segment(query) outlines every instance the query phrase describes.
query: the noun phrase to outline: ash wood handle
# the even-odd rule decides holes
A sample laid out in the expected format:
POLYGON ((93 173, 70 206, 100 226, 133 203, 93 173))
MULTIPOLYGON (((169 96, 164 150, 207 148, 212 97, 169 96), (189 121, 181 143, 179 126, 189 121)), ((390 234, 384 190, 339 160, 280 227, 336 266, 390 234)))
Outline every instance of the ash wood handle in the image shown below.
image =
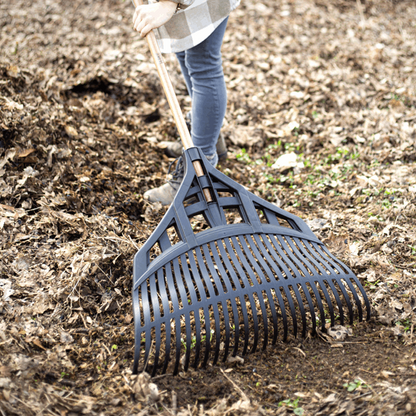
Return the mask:
MULTIPOLYGON (((183 115, 172 84, 162 55, 159 48, 154 32, 150 31, 146 37, 149 47, 151 53, 160 78, 162 86, 172 112, 184 148, 187 149, 194 146, 183 115)), ((133 0, 135 6, 143 5, 143 0, 133 0)))
MULTIPOLYGON (((194 146, 179 104, 162 55, 159 48, 154 32, 150 31, 146 36, 147 42, 158 73, 161 81, 162 86, 173 115, 182 143, 184 148, 188 149, 194 146)), ((203 176, 204 172, 201 164, 196 160, 193 164, 196 173, 198 177, 203 176)), ((212 198, 209 190, 204 188, 204 195, 207 202, 211 202, 212 198)), ((144 4, 143 0, 133 0, 135 7, 144 4)))

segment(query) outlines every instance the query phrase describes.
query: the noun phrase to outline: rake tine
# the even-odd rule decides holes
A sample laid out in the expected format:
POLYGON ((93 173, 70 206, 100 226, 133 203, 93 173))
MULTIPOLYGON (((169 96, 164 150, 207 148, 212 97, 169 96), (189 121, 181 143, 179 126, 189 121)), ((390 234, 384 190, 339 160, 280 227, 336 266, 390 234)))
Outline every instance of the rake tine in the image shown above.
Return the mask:
MULTIPOLYGON (((262 281, 263 284, 267 283, 262 271, 255 260, 250 250, 241 240, 241 238, 235 238, 235 237, 230 240, 232 240, 232 244, 237 252, 240 260, 252 279, 254 284, 257 289, 259 285, 256 278, 246 259, 248 258, 252 266, 262 281), (243 248, 246 257, 242 252, 240 246, 238 243, 238 240, 243 248)), ((267 345, 268 339, 267 311, 264 302, 261 290, 258 290, 257 294, 262 312, 264 331, 264 336, 263 349, 265 349, 267 345)), ((262 265, 264 270, 269 276, 270 280, 274 279, 273 276, 268 267, 263 260, 262 265)), ((260 261, 260 254, 258 257, 260 261)), ((248 237, 247 240, 248 243, 248 237)))
MULTIPOLYGON (((253 296, 252 290, 246 296, 248 297, 252 311, 252 315, 254 327, 254 339, 252 348, 250 352, 255 352, 257 347, 259 331, 258 324, 258 320, 256 312, 257 310, 253 296)), ((239 275, 243 278, 246 274, 241 266, 240 261, 245 261, 244 256, 241 256, 239 260, 234 252, 233 247, 229 239, 225 238, 224 240, 228 253, 231 258, 236 269, 239 275)), ((257 281, 252 270, 251 269, 246 271, 248 272, 253 285, 248 284, 248 289, 252 286, 256 286, 257 281)), ((245 337, 248 345, 248 329, 245 333, 245 337)), ((241 300, 242 306, 246 301, 244 296, 241 300)), ((247 329, 249 328, 248 317, 247 318, 247 329)), ((246 345, 244 350, 246 351, 246 345)))
MULTIPOLYGON (((213 276, 219 295, 223 297, 225 294, 219 275, 213 264, 211 254, 208 245, 203 245, 204 254, 209 271, 210 269, 211 276, 213 276)), ((228 352, 230 334, 229 329, 229 318, 228 309, 225 302, 221 301, 223 313, 225 324, 226 333, 225 348, 225 356, 227 356, 228 352)), ((223 279, 227 289, 227 294, 231 289, 228 279, 223 279)), ((219 349, 220 342, 217 339, 216 350, 216 357, 218 357, 219 349)), ((218 336, 218 339, 220 335, 220 331, 218 331, 218 336)), ((211 252, 213 247, 210 244, 211 252)), ((214 358, 214 364, 216 361, 214 358)))
POLYGON ((197 303, 197 296, 195 288, 192 279, 188 265, 186 256, 187 255, 183 254, 180 256, 181 262, 181 267, 185 281, 186 286, 190 295, 191 300, 191 304, 194 305, 197 303))
MULTIPOLYGON (((197 265, 195 261, 194 253, 192 251, 188 251, 186 254, 189 264, 187 268, 183 267, 188 270, 190 274, 190 279, 194 281, 197 287, 199 294, 200 299, 204 299, 203 298, 205 294, 205 289, 197 265), (188 269, 190 265, 190 270, 188 269)), ((195 357, 194 366, 196 369, 199 362, 199 358, 201 346, 201 325, 199 313, 199 310, 195 310, 195 315, 194 313, 195 321, 195 329, 196 333, 195 335, 196 339, 195 350, 195 357)), ((193 284, 189 284, 188 287, 194 288, 193 284)), ((197 298, 194 302, 198 302, 197 298)), ((188 264, 188 262, 185 263, 188 264)))
MULTIPOLYGON (((173 262, 173 266, 176 283, 179 291, 179 295, 181 299, 183 309, 187 308, 188 304, 188 300, 185 287, 183 282, 182 277, 181 269, 179 264, 179 260, 176 258, 173 262)), ((190 317, 189 313, 185 312, 186 313, 180 314, 185 317, 186 346, 185 359, 185 363, 184 368, 186 372, 189 364, 191 341, 191 336, 190 317)), ((179 325, 179 334, 182 342, 182 329, 179 325)), ((178 319, 180 323, 180 318, 178 318, 178 319)))
POLYGON ((300 311, 302 322, 302 337, 305 337, 306 335, 307 324, 306 321, 306 314, 303 302, 299 291, 297 285, 292 285, 291 287, 295 294, 298 304, 300 311))
POLYGON ((283 337, 283 341, 287 341, 288 329, 288 322, 286 310, 283 299, 280 292, 279 288, 278 288, 274 290, 274 292, 277 297, 282 315, 282 319, 284 332, 283 337))
POLYGON ((141 351, 141 331, 142 333, 141 325, 136 323, 141 323, 140 298, 139 294, 140 292, 140 285, 137 290, 133 290, 133 310, 135 318, 135 326, 134 330, 135 344, 136 344, 134 353, 133 374, 137 374, 138 370, 138 364, 140 359, 141 351))
POLYGON ((177 315, 174 320, 175 326, 175 330, 176 348, 175 361, 173 375, 177 375, 179 371, 180 359, 181 343, 182 339, 181 334, 181 326, 180 319, 177 315))
MULTIPOLYGON (((313 254, 313 250, 309 250, 306 245, 306 243, 310 243, 306 241, 301 241, 297 238, 294 238, 294 244, 297 248, 297 252, 301 255, 300 252, 302 252, 306 258, 314 265, 310 265, 310 270, 314 271, 313 270, 313 266, 317 269, 325 276, 326 272, 323 268, 321 264, 316 258, 313 254)), ((330 286, 336 300, 340 316, 341 324, 343 324, 344 320, 344 315, 343 310, 342 303, 339 297, 338 292, 333 285, 332 280, 327 280, 327 282, 330 286)), ((307 260, 304 261, 307 262, 307 260)), ((309 264, 311 263, 306 263, 309 264)))
MULTIPOLYGON (((252 248, 255 255, 259 260, 263 267, 266 272, 272 269, 277 276, 279 276, 277 280, 273 273, 268 273, 271 282, 276 282, 278 280, 283 281, 283 276, 280 269, 269 255, 268 251, 264 245, 265 236, 263 234, 262 236, 254 235, 254 244, 252 248), (259 251, 257 248, 258 245, 259 251)), ((270 298, 269 291, 267 290, 268 297, 270 305, 273 318, 273 324, 274 332, 272 344, 276 344, 278 334, 277 317, 275 306, 274 302, 270 298)), ((249 258, 253 259, 253 255, 249 258)))
MULTIPOLYGON (((201 271, 201 274, 204 278, 205 283, 208 288, 209 294, 211 299, 215 297, 215 291, 211 281, 210 281, 205 264, 203 260, 202 253, 200 247, 196 247, 195 251, 197 258, 199 267, 201 271)), ((209 313, 205 312, 205 320, 208 325, 206 337, 206 341, 207 347, 205 355, 204 364, 204 368, 207 364, 211 347, 211 339, 210 318, 209 309, 203 309, 209 313)), ((216 336, 216 349, 215 353, 214 364, 218 358, 218 350, 220 342, 220 331, 218 311, 217 307, 212 304, 214 315, 215 326, 216 336)))
MULTIPOLYGON (((228 258, 227 253, 223 245, 226 244, 229 251, 229 242, 227 246, 227 239, 223 243, 218 243, 217 245, 221 258, 226 268, 230 274, 233 280, 234 284, 238 291, 242 290, 241 284, 239 280, 235 270, 228 258)), ((240 303, 243 316, 244 324, 244 340, 243 355, 245 355, 247 351, 248 343, 248 330, 249 330, 247 309, 244 298, 242 299, 238 298, 240 303)), ((242 280, 244 284, 244 288, 249 288, 250 285, 244 273, 243 275, 240 275, 242 280)), ((236 337, 240 333, 236 329, 236 337)), ((238 343, 238 339, 236 338, 236 347, 238 343)), ((235 348, 234 352, 237 353, 237 349, 235 348)), ((236 328, 239 326, 239 321, 237 326, 236 324, 236 328)), ((237 312, 236 316, 239 316, 237 312)))
MULTIPOLYGON (((224 353, 223 362, 225 362, 227 358, 228 354, 230 339, 230 327, 229 322, 230 324, 228 306, 226 301, 222 301, 221 303, 223 312, 225 329, 226 335, 225 334, 224 353)), ((219 343, 218 345, 218 351, 219 349, 219 343)))
POLYGON ((272 247, 270 251, 273 257, 286 273, 287 277, 291 276, 295 277, 296 275, 295 270, 297 270, 296 266, 293 263, 290 258, 283 249, 280 242, 275 235, 268 235, 269 238, 274 248, 274 251, 272 247))
POLYGON ((264 291, 266 292, 272 315, 273 325, 273 334, 272 345, 273 345, 277 342, 278 332, 278 324, 277 315, 274 302, 273 300, 273 296, 270 289, 269 288, 264 291))
POLYGON ((312 300, 311 295, 307 286, 306 283, 302 282, 301 285, 303 292, 304 293, 308 303, 309 309, 310 315, 311 313, 312 327, 312 334, 316 334, 316 318, 315 311, 312 300))
POLYGON ((311 283, 311 287, 315 296, 315 298, 317 302, 320 313, 321 325, 321 330, 325 332, 325 313, 324 311, 322 298, 316 285, 320 282, 316 280, 311 283))
POLYGON ((176 284, 179 291, 180 300, 181 300, 184 309, 187 305, 187 300, 188 300, 185 287, 182 278, 182 274, 180 268, 179 261, 177 258, 173 260, 173 268, 176 284))
MULTIPOLYGON (((345 279, 352 293, 358 309, 359 317, 359 319, 360 323, 363 319, 363 316, 362 305, 357 293, 357 292, 351 281, 351 279, 345 279)), ((353 315, 351 318, 352 321, 351 324, 353 323, 353 315)))
POLYGON ((346 276, 350 273, 346 274, 345 271, 347 268, 344 264, 345 270, 338 264, 326 256, 322 250, 321 246, 313 242, 310 243, 311 249, 310 251, 313 257, 316 259, 317 265, 324 275, 330 274, 334 275, 333 271, 335 271, 335 275, 340 275, 338 276, 346 275, 346 276))
MULTIPOLYGON (((368 298, 365 293, 364 289, 359 280, 351 273, 349 273, 362 294, 366 306, 367 314, 366 320, 370 319, 371 311, 370 303, 369 302, 368 298)), ((347 270, 348 270, 347 266, 339 260, 334 257, 327 249, 325 246, 322 246, 322 249, 320 247, 320 251, 323 250, 333 261, 334 263, 338 263, 339 265, 347 270)), ((354 298, 357 303, 357 306, 361 311, 359 319, 361 322, 363 318, 361 306, 361 301, 357 300, 358 299, 354 294, 354 298)), ((354 289, 353 294, 357 292, 354 289)))
MULTIPOLYGON (((296 270, 296 266, 292 262, 289 256, 285 252, 282 248, 282 243, 280 239, 275 236, 270 236, 270 240, 277 251, 282 258, 291 269, 291 271, 296 270)), ((324 311, 322 301, 318 291, 317 290, 315 285, 311 283, 311 286, 316 298, 320 313, 323 329, 325 324, 324 311)), ((311 302, 310 307, 312 311, 314 309, 311 302)), ((314 321, 314 330, 316 330, 316 324, 314 321)), ((307 272, 303 267, 303 273, 307 272)), ((277 258, 277 255, 274 255, 274 258, 277 258)), ((288 276, 293 274, 289 272, 288 276)), ((273 251, 272 249, 272 253, 274 253, 273 251)))
MULTIPOLYGON (((195 259, 195 255, 192 251, 188 252, 188 256, 195 281, 199 290, 201 299, 202 300, 205 295, 205 289, 202 282, 200 270, 199 270, 195 259)), ((206 306, 202 306, 204 313, 204 318, 206 330, 206 349, 203 363, 203 367, 206 367, 209 355, 210 349, 210 322, 209 313, 206 306)), ((214 296, 213 295, 213 291, 211 283, 208 279, 204 279, 205 284, 207 285, 210 297, 214 296)), ((197 355, 196 362, 199 355, 199 348, 196 349, 197 355)), ((200 341, 199 343, 197 337, 197 347, 199 347, 200 341)), ((198 264, 200 264, 199 259, 198 260, 198 264)), ((195 252, 197 251, 195 248, 195 252)))
MULTIPOLYGON (((349 311, 350 322, 352 325, 353 321, 353 310, 349 295, 347 293, 343 284, 342 285, 342 280, 346 280, 344 279, 339 279, 338 284, 343 294, 345 300, 347 304, 348 311, 349 311)), ((311 244, 315 249, 316 257, 320 254, 320 259, 321 263, 330 270, 329 267, 324 258, 324 254, 323 253, 320 246, 313 243, 311 244)), ((339 270, 339 266, 336 265, 336 269, 339 270)), ((327 251, 325 248, 325 252, 327 251)), ((342 273, 344 273, 343 270, 342 273)))
POLYGON ((172 264, 170 263, 165 266, 166 277, 168 285, 169 292, 174 311, 172 319, 174 319, 175 323, 175 328, 176 350, 176 359, 174 369, 174 375, 178 374, 180 359, 181 338, 180 319, 179 302, 174 283, 172 271, 172 264))
POLYGON ((190 318, 189 313, 185 313, 185 317, 186 335, 186 349, 185 356, 184 371, 187 371, 189 365, 191 350, 191 337, 192 337, 191 333, 191 329, 190 318))
MULTIPOLYGON (((158 279, 158 285, 163 306, 163 316, 167 316, 170 310, 168 301, 168 297, 166 289, 166 281, 164 275, 164 269, 162 268, 157 271, 158 279)), ((166 347, 164 364, 163 368, 162 373, 165 373, 168 365, 169 360, 170 348, 170 321, 165 319, 165 328, 166 336, 165 343, 166 347)))
POLYGON ((342 279, 338 282, 337 282, 339 287, 343 294, 345 301, 346 301, 349 313, 350 323, 351 325, 353 322, 353 318, 354 312, 353 314, 353 309, 350 297, 347 292, 343 283, 341 281, 346 279, 342 279))
POLYGON ((194 314, 195 322, 195 332, 196 330, 195 337, 195 358, 193 366, 196 369, 198 365, 201 346, 201 325, 200 321, 199 310, 196 310, 194 314))
MULTIPOLYGON (((204 276, 204 281, 208 288, 210 295, 211 300, 216 297, 215 290, 213 285, 209 277, 208 271, 205 265, 204 258, 203 260, 202 252, 200 247, 196 247, 195 252, 197 256, 198 264, 200 268, 202 276, 204 276)), ((218 310, 217 305, 212 304, 212 310, 213 308, 215 326, 216 340, 216 347, 214 359, 213 364, 215 364, 218 359, 220 340, 220 322, 218 310)), ((206 336, 211 338, 211 332, 206 336)), ((206 360, 205 366, 207 362, 206 360)))
MULTIPOLYGON (((228 309, 224 311, 224 305, 223 301, 212 304, 212 307, 214 312, 215 324, 215 352, 214 356, 213 365, 217 363, 220 351, 221 335, 221 323, 218 306, 220 302, 225 322, 226 328, 228 327, 229 320, 228 313, 228 309)), ((211 276, 215 283, 216 288, 218 293, 218 296, 223 298, 225 294, 224 289, 221 282, 220 277, 212 262, 211 254, 208 245, 204 244, 202 248, 207 266, 211 276)), ((226 338, 230 335, 226 333, 226 338)))
POLYGON ((154 363, 152 373, 152 377, 154 377, 156 373, 157 369, 160 352, 161 338, 161 333, 160 326, 156 326, 155 328, 156 344, 154 363))
MULTIPOLYGON (((300 262, 301 260, 303 264, 311 270, 312 274, 314 269, 312 265, 305 259, 299 251, 297 245, 292 238, 286 237, 285 239, 287 242, 293 253, 293 255, 297 257, 300 262)), ((325 286, 324 282, 320 281, 320 285, 321 289, 324 294, 329 309, 331 320, 331 326, 333 326, 335 322, 334 312, 332 302, 325 286)), ((322 270, 322 268, 319 268, 322 272, 324 276, 327 276, 326 271, 322 270)), ((302 269, 306 274, 307 272, 303 266, 302 269)), ((310 275, 310 272, 304 276, 310 275)), ((324 281, 328 281, 325 278, 324 281)))
POLYGON ((233 312, 234 322, 234 349, 232 355, 234 357, 237 355, 238 351, 239 344, 240 338, 240 332, 239 317, 236 303, 235 302, 235 298, 233 298, 232 301, 233 312))
POLYGON ((315 252, 314 253, 315 257, 326 267, 330 270, 328 262, 331 262, 332 268, 334 268, 340 275, 345 274, 351 274, 351 272, 345 273, 348 269, 346 265, 336 258, 328 251, 324 245, 317 244, 316 242, 310 242, 311 245, 315 252))
POLYGON ((293 331, 294 337, 297 337, 298 326, 297 321, 296 313, 294 305, 293 299, 288 286, 284 286, 282 287, 284 291, 289 304, 293 325, 293 331))
POLYGON ((207 365, 211 348, 211 342, 210 344, 211 339, 210 318, 209 313, 209 309, 206 307, 204 307, 204 317, 206 332, 205 339, 205 343, 206 347, 204 359, 204 360, 202 365, 204 369, 207 365))
POLYGON ((300 239, 294 237, 293 240, 288 238, 290 246, 295 254, 304 264, 310 271, 308 274, 317 276, 316 272, 317 270, 324 276, 328 273, 324 270, 321 264, 314 258, 313 254, 306 249, 301 243, 300 239))
MULTIPOLYGON (((162 268, 157 271, 157 287, 158 287, 162 303, 163 315, 164 317, 168 313, 169 309, 168 299, 167 296, 164 276, 163 274, 163 270, 162 268)), ((161 341, 160 336, 156 338, 156 349, 154 367, 154 372, 156 371, 158 364, 160 349, 161 341)), ((154 326, 158 335, 161 332, 158 326, 154 326)), ((165 323, 165 332, 166 330, 167 323, 165 323)), ((165 358, 165 365, 166 363, 166 356, 165 358)), ((157 295, 152 295, 152 297, 157 295)), ((160 309, 159 312, 160 315, 160 309)))
MULTIPOLYGON (((186 259, 183 264, 187 264, 188 268, 184 266, 184 270, 188 271, 191 282, 188 287, 195 291, 194 285, 192 283, 192 277, 196 284, 201 300, 205 291, 203 284, 198 271, 192 251, 188 251, 186 254, 186 257, 189 261, 189 265, 186 259), (192 268, 189 271, 189 266, 192 268)), ((195 341, 195 357, 194 368, 197 368, 199 361, 199 354, 201 350, 201 323, 199 315, 199 310, 195 310, 195 341)), ((195 292, 195 304, 198 300, 195 292)))
POLYGON ((286 247, 290 248, 290 252, 288 248, 286 251, 288 255, 289 258, 291 254, 297 261, 297 263, 298 267, 295 269, 300 269, 306 278, 307 278, 313 275, 314 271, 310 264, 308 265, 305 259, 300 254, 297 250, 293 243, 292 239, 290 237, 286 237, 278 236, 278 239, 282 246, 286 246, 286 247), (310 271, 307 270, 308 267, 310 271))
MULTIPOLYGON (((257 243, 262 250, 263 255, 264 255, 273 269, 278 275, 280 279, 284 279, 279 269, 273 260, 268 253, 268 249, 271 248, 267 238, 263 233, 260 240, 260 236, 255 236, 257 243), (266 242, 267 251, 262 242, 261 241, 266 242)), ((293 285, 292 287, 294 291, 301 311, 302 323, 303 327, 302 332, 302 336, 305 337, 306 333, 307 326, 306 319, 306 314, 304 308, 303 302, 299 291, 296 285, 293 285)), ((309 304, 309 309, 313 310, 312 304, 307 296, 308 305, 309 304)))
POLYGON ((333 306, 328 292, 325 285, 325 281, 327 281, 325 278, 324 280, 319 282, 320 287, 325 297, 328 307, 330 315, 331 322, 331 326, 333 326, 335 324, 335 320, 333 306))
MULTIPOLYGON (((181 261, 181 266, 182 274, 184 277, 185 283, 189 293, 191 300, 192 305, 195 305, 197 302, 197 298, 194 286, 193 287, 192 279, 190 275, 189 269, 187 266, 187 262, 186 257, 183 253, 180 257, 181 261)), ((188 369, 190 359, 191 351, 191 338, 192 336, 190 324, 189 313, 185 313, 186 325, 186 344, 185 367, 184 365, 185 371, 188 369)), ((196 322, 196 311, 194 315, 196 322)), ((184 308, 189 305, 184 304, 184 308)))
MULTIPOLYGON (((273 345, 277 342, 278 332, 278 326, 277 315, 274 302, 273 300, 273 296, 271 292, 270 288, 268 288, 263 291, 266 292, 266 293, 272 315, 273 325, 273 334, 272 345, 273 345)), ((266 345, 266 339, 264 343, 263 349, 265 349, 266 345)))
MULTIPOLYGON (((309 248, 304 248, 311 253, 311 256, 317 259, 314 262, 323 275, 327 272, 322 267, 327 267, 327 270, 331 270, 330 266, 327 263, 324 258, 324 254, 323 254, 319 245, 316 247, 314 243, 308 242, 309 248)), ((327 281, 333 291, 334 295, 336 299, 340 316, 341 325, 343 325, 345 320, 344 313, 341 300, 335 287, 333 282, 329 278, 327 281)), ((350 320, 353 315, 352 305, 343 285, 340 282, 338 278, 333 280, 337 282, 340 289, 346 302, 349 312, 350 320)), ((333 264, 334 268, 339 272, 339 268, 337 264, 333 264)), ((342 270, 341 273, 345 273, 342 270)))
MULTIPOLYGON (((178 337, 177 313, 179 308, 178 295, 176 294, 175 285, 173 281, 172 270, 172 264, 170 263, 165 266, 166 280, 168 285, 168 289, 174 312, 170 322, 166 322, 166 329, 169 325, 169 342, 167 334, 166 335, 166 344, 167 350, 166 352, 167 360, 169 360, 170 347, 170 336, 171 334, 170 327, 173 320, 175 324, 176 352, 176 357, 175 368, 172 374, 177 374, 179 365, 180 343, 181 343, 180 336, 178 337)), ((165 372, 168 364, 165 360, 165 372)))
POLYGON ((326 281, 329 286, 330 287, 335 298, 337 303, 340 318, 340 322, 342 326, 344 323, 344 315, 343 310, 342 303, 337 290, 335 286, 333 281, 330 279, 329 279, 326 281))
POLYGON ((369 320, 371 315, 371 309, 370 304, 368 298, 365 293, 364 289, 361 283, 358 279, 359 278, 354 278, 354 281, 357 286, 359 289, 363 297, 367 312, 367 314, 366 319, 369 320))
MULTIPOLYGON (((333 326, 335 322, 334 316, 334 312, 332 302, 325 286, 324 281, 327 281, 326 277, 321 280, 319 280, 319 284, 322 291, 324 295, 329 309, 331 320, 331 326, 333 326)), ((301 255, 293 243, 293 241, 289 238, 285 238, 293 252, 294 255, 301 256, 301 255)), ((323 276, 327 276, 327 272, 320 267, 319 268, 323 276)), ((324 329, 324 325, 325 323, 323 318, 322 322, 323 326, 323 331, 324 329)), ((303 270, 305 270, 304 273, 307 271, 302 267, 303 270)), ((308 266, 312 267, 310 264, 308 266)), ((305 263, 306 265, 306 261, 305 259, 305 263)), ((328 270, 330 270, 329 267, 328 270)))
MULTIPOLYGON (((297 320, 294 305, 293 299, 289 290, 287 286, 283 286, 290 308, 292 317, 293 325, 293 331, 295 338, 297 335, 297 320)), ((303 333, 305 333, 306 329, 305 313, 303 305, 303 302, 299 302, 299 298, 297 297, 298 302, 301 312, 303 328, 303 333)), ((307 273, 305 269, 302 264, 299 264, 299 268, 301 268, 305 276, 307 276, 307 273)), ((278 235, 277 237, 282 247, 285 245, 278 235)), ((294 266, 292 262, 289 263, 292 265, 292 271, 294 266)), ((291 285, 291 286, 294 291, 293 285, 291 285)), ((290 256, 286 256, 287 259, 290 256)), ((296 275, 293 277, 297 277, 296 275)))
MULTIPOLYGON (((325 261, 325 259, 315 250, 311 242, 307 240, 303 240, 295 237, 293 239, 295 245, 298 252, 301 252, 305 255, 300 254, 305 260, 313 275, 316 275, 316 271, 322 275, 326 275, 328 270, 332 269, 325 261), (323 268, 326 267, 326 270, 323 268)), ((334 267, 333 268, 339 272, 338 268, 334 267)), ((343 273, 342 271, 339 273, 343 273)))
MULTIPOLYGON (((141 285, 142 297, 142 305, 143 309, 144 321, 145 325, 151 321, 150 310, 148 287, 147 286, 148 282, 146 281, 141 285)), ((151 347, 151 331, 149 328, 145 333, 145 362, 148 363, 148 360, 151 347)))
POLYGON ((213 362, 213 366, 217 363, 219 355, 220 349, 220 345, 221 341, 220 337, 221 335, 219 311, 218 310, 218 304, 216 305, 213 304, 212 306, 214 314, 215 324, 215 330, 216 340, 214 357, 213 362))
MULTIPOLYGON (((362 310, 361 303, 357 295, 356 291, 354 287, 350 285, 350 281, 348 279, 348 275, 344 279, 349 287, 352 293, 358 309, 359 311, 359 320, 362 321, 362 310)), ((340 282, 339 286, 340 286, 345 299, 349 310, 350 322, 352 325, 353 321, 353 311, 349 296, 343 289, 343 286, 340 282)), ((321 247, 314 244, 313 245, 322 257, 325 255, 322 252, 321 247)), ((347 268, 341 261, 337 260, 338 263, 347 269, 347 268)), ((338 271, 340 266, 338 266, 335 262, 332 262, 336 267, 338 271)), ((328 266, 323 258, 322 262, 327 268, 328 266)), ((325 252, 329 253, 323 245, 325 252)), ((335 258, 332 255, 329 256, 333 259, 335 258)), ((364 293, 364 297, 367 302, 367 299, 364 293)), ((368 319, 369 317, 369 309, 368 311, 368 319)), ((363 289, 362 292, 363 294, 363 289)))
MULTIPOLYGON (((229 278, 224 268, 223 263, 218 255, 218 251, 216 247, 214 242, 210 243, 212 253, 220 274, 223 278, 230 296, 229 300, 230 300, 232 308, 234 323, 234 337, 235 343, 234 347, 233 356, 237 355, 239 340, 239 317, 235 297, 230 295, 234 292, 229 278)), ((228 345, 226 342, 226 347, 225 351, 224 362, 226 360, 228 352, 228 345)), ((236 288, 241 288, 239 281, 234 282, 236 288)), ((227 308, 227 314, 228 312, 228 306, 227 308)))
MULTIPOLYGON (((268 251, 271 247, 269 242, 266 236, 263 233, 260 240, 260 237, 256 235, 254 237, 257 244, 261 251, 261 256, 257 248, 255 253, 262 261, 262 256, 264 256, 269 264, 272 268, 275 273, 282 282, 284 278, 281 271, 279 267, 275 262, 270 255, 268 251), (263 245, 266 244, 266 247, 263 245)), ((278 333, 277 324, 277 319, 274 302, 273 303, 273 307, 271 307, 273 318, 274 331, 275 331, 273 339, 273 345, 277 340, 277 331, 278 333)), ((284 263, 282 265, 281 259, 276 256, 276 260, 278 260, 286 274, 288 275, 289 272, 284 263)), ((271 281, 276 281, 275 277, 272 273, 271 277, 271 281)))
POLYGON ((164 365, 162 371, 163 374, 166 373, 169 361, 171 346, 171 329, 170 320, 167 320, 165 324, 166 335, 165 344, 165 356, 164 365))
MULTIPOLYGON (((153 277, 149 280, 150 286, 150 296, 153 308, 154 318, 155 323, 160 319, 160 305, 158 301, 156 282, 155 276, 151 276, 153 277)), ((160 326, 156 324, 155 328, 156 340, 156 345, 154 363, 152 374, 153 377, 155 375, 158 363, 160 348, 161 335, 160 326)))
MULTIPOLYGON (((269 240, 265 234, 261 235, 263 243, 266 244, 267 250, 262 251, 275 272, 279 277, 280 280, 285 281, 281 271, 279 267, 285 272, 286 276, 292 275, 292 274, 286 265, 284 261, 278 256, 276 252, 272 247, 269 240), (273 257, 271 257, 268 253, 269 252, 273 257), (276 260, 278 264, 275 263, 276 260)), ((286 259, 290 267, 294 267, 293 263, 291 263, 290 259, 281 251, 279 251, 279 254, 286 259)), ((285 326, 285 333, 284 338, 286 341, 287 335, 287 330, 286 313, 284 318, 285 326)), ((308 298, 309 305, 312 311, 314 310, 312 304, 308 298)), ((259 247, 265 247, 261 244, 259 239, 259 247)), ((281 310, 283 310, 281 305, 280 304, 281 310)), ((273 245, 276 244, 272 241, 273 245)))

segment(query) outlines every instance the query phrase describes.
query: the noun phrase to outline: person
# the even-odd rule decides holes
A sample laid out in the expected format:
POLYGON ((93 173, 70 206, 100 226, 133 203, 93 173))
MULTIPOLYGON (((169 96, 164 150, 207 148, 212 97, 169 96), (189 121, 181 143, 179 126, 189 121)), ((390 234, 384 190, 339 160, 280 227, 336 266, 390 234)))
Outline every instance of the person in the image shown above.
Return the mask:
MULTIPOLYGON (((220 132, 224 119, 227 103, 227 94, 222 65, 221 48, 228 20, 229 14, 240 5, 240 0, 151 0, 150 3, 136 7, 133 18, 134 29, 144 38, 152 29, 157 29, 155 34, 162 53, 176 53, 192 104, 191 111, 188 116, 191 126, 191 137, 194 145, 200 148, 212 165, 216 166, 220 157, 226 157, 226 148, 224 140, 220 132)), ((177 161, 171 180, 159 187, 146 191, 143 197, 151 202, 159 202, 163 205, 170 205, 176 194, 184 175, 184 168, 181 156, 177 161)), ((170 156, 179 156, 182 152, 181 143, 167 142, 166 153, 170 156)))

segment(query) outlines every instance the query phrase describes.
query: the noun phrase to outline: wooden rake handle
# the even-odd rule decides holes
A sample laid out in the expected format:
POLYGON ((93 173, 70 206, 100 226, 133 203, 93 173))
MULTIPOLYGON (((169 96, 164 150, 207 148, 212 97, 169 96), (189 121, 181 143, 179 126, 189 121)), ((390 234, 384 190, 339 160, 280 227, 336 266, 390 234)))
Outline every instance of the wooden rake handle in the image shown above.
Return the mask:
MULTIPOLYGON (((187 149, 194 146, 178 101, 166 67, 155 36, 154 32, 150 31, 146 37, 147 42, 160 78, 161 82, 163 88, 174 118, 184 148, 187 149)), ((135 6, 143 5, 144 4, 143 0, 133 0, 135 6)))
MULTIPOLYGON (((150 51, 160 78, 162 86, 169 104, 184 148, 188 149, 194 146, 179 104, 162 55, 159 48, 154 32, 150 31, 146 36, 150 51)), ((203 176, 204 172, 199 160, 192 163, 198 177, 203 176)), ((212 198, 208 189, 204 189, 204 195, 207 202, 211 202, 212 198)), ((135 6, 144 5, 143 0, 133 0, 135 6)))

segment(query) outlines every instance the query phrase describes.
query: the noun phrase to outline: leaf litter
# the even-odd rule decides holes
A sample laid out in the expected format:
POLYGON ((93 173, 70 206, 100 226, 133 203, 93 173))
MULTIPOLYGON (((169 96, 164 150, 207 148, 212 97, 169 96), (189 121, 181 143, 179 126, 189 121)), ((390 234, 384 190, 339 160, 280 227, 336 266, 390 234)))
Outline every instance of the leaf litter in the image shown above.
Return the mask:
MULTIPOLYGON (((291 338, 261 352, 201 370, 152 378, 131 375, 134 345, 131 291, 132 257, 158 224, 165 210, 142 200, 145 190, 163 183, 169 162, 158 142, 176 138, 177 133, 146 46, 131 30, 132 4, 123 1, 43 2, 35 0, 29 4, 18 1, 1 5, 0 70, 0 413, 14 415, 139 414, 216 415, 309 414, 322 415, 413 414, 416 410, 415 314, 416 310, 416 151, 415 147, 416 91, 414 1, 314 0, 245 1, 230 17, 223 48, 229 104, 223 130, 229 150, 229 160, 218 168, 261 197, 303 218, 334 254, 351 267, 365 286, 374 311, 371 321, 332 329, 318 337, 291 338), (343 386, 360 386, 349 391, 343 386)), ((184 113, 191 104, 175 58, 165 57, 184 113)))

